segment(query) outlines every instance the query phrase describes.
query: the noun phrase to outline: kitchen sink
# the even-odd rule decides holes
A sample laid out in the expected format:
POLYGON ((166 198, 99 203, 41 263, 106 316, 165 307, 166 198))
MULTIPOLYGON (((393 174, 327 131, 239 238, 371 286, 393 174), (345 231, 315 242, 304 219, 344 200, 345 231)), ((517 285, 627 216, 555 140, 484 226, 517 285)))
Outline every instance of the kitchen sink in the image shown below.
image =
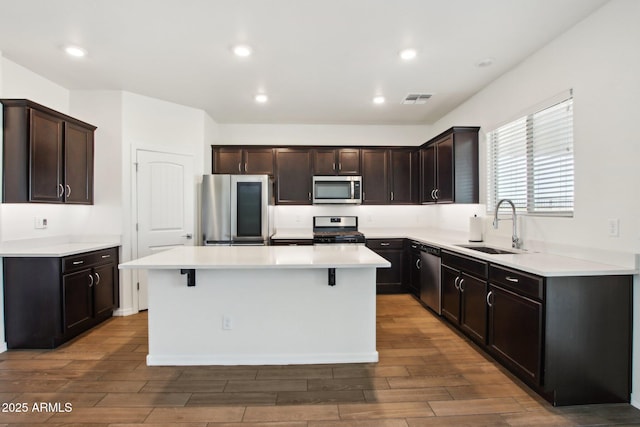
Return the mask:
POLYGON ((457 245, 457 246, 482 252, 489 254, 516 254, 521 252, 518 252, 507 250, 492 247, 488 246, 468 245, 457 245))

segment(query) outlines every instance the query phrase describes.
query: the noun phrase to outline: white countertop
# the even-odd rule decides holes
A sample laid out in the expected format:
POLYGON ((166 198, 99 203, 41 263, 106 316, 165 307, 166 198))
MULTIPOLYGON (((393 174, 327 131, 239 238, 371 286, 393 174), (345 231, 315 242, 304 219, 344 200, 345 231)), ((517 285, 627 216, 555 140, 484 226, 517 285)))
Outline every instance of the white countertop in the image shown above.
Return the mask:
POLYGON ((0 257, 60 257, 120 246, 120 243, 115 241, 105 241, 103 242, 48 242, 28 244, 4 244, 0 246, 0 257))
MULTIPOLYGON (((516 254, 505 254, 493 255, 457 246, 462 244, 469 245, 468 234, 464 232, 432 229, 376 228, 360 228, 367 239, 382 238, 406 238, 414 240, 458 253, 537 275, 548 277, 588 276, 607 275, 630 275, 639 273, 636 269, 624 266, 601 263, 588 260, 553 254, 523 251, 516 254)), ((301 238, 310 238, 312 232, 305 229, 287 229, 279 230, 273 238, 285 238, 290 239, 301 238)), ((508 246, 500 249, 512 250, 508 246)), ((481 245, 486 244, 482 242, 475 245, 481 245)), ((485 245, 489 246, 498 247, 490 244, 485 245)))
POLYGON ((174 269, 178 268, 191 269, 253 269, 276 268, 364 268, 390 267, 390 263, 363 245, 346 245, 292 246, 209 246, 179 247, 118 265, 122 269, 174 269))

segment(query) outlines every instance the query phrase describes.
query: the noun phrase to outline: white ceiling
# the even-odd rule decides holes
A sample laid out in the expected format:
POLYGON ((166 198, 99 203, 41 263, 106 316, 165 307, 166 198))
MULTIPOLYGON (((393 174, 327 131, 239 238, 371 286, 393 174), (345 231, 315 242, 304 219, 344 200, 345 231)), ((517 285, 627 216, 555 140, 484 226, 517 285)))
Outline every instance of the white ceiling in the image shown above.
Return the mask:
POLYGON ((201 109, 220 123, 413 124, 431 124, 515 65, 601 6, 606 0, 107 0, 0 0, 0 51, 3 56, 69 89, 124 90, 201 109), (409 93, 433 93, 426 105, 400 105, 400 101, 409 93), (79 44, 89 52, 85 59, 70 59, 61 50, 67 43, 79 44), (254 54, 244 60, 231 55, 230 47, 238 42, 252 45, 254 54), (397 53, 406 46, 418 49, 418 57, 411 62, 402 62, 397 53), (257 92, 268 93, 269 101, 262 106, 252 100, 257 92), (475 64, 488 57, 495 58, 492 66, 481 68, 475 64), (372 104, 373 95, 384 95, 388 101, 382 105, 372 104))

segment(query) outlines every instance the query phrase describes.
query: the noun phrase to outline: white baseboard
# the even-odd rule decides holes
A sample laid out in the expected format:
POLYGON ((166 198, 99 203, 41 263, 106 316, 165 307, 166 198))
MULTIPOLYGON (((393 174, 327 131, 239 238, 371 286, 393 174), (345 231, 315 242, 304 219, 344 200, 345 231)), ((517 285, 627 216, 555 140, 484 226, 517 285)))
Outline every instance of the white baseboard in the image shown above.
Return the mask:
POLYGON ((634 407, 640 409, 640 395, 637 393, 632 393, 631 396, 630 400, 630 404, 634 407))
POLYGON ((227 366, 240 365, 258 365, 325 364, 348 363, 363 363, 378 362, 378 351, 368 353, 338 354, 264 354, 251 355, 249 354, 229 355, 147 355, 147 365, 152 366, 182 366, 205 365, 223 365, 227 366))
POLYGON ((120 308, 114 311, 113 314, 114 317, 119 317, 133 315, 138 313, 138 310, 133 309, 133 307, 129 307, 127 308, 120 308))

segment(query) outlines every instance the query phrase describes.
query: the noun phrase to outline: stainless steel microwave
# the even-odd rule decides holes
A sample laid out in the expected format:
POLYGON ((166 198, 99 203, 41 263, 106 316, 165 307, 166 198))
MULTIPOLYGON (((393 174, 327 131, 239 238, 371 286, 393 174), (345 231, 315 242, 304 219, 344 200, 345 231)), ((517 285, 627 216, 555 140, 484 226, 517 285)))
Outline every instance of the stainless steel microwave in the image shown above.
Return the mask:
POLYGON ((313 204, 362 204, 362 180, 361 176, 313 176, 313 204))

